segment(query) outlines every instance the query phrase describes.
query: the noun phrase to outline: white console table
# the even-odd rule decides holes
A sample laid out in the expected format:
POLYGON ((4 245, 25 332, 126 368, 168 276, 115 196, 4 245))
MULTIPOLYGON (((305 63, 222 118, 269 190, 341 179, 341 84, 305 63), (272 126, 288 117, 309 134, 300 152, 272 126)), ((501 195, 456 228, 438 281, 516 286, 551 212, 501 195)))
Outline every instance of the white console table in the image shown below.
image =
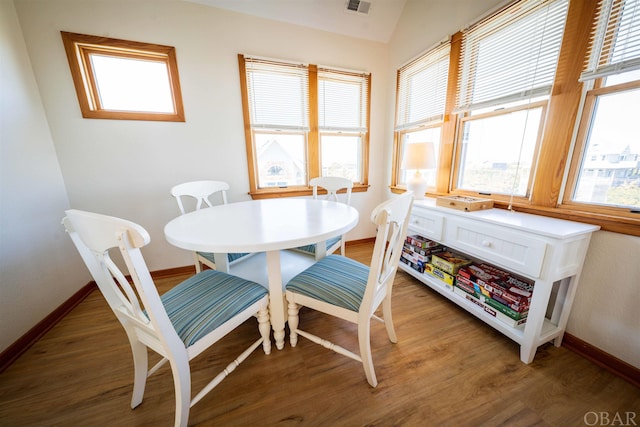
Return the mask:
POLYGON ((558 348, 561 344, 592 232, 599 230, 598 226, 498 209, 492 209, 469 212, 436 206, 434 198, 414 201, 409 227, 409 234, 419 234, 476 260, 490 263, 534 280, 535 284, 527 320, 524 325, 512 327, 487 313, 482 308, 454 292, 451 287, 433 276, 421 273, 401 262, 400 268, 449 299, 519 344, 522 363, 531 363, 539 346, 552 340, 558 348))

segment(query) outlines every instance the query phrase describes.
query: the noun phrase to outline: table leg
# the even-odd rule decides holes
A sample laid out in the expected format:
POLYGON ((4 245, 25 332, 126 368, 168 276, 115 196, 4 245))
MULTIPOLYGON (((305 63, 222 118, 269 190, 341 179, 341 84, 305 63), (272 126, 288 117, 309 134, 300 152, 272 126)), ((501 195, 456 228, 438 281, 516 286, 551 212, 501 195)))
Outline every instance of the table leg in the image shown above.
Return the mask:
POLYGON ((214 253, 214 257, 216 268, 217 271, 221 271, 227 273, 229 273, 229 263, 227 253, 214 253))
POLYGON ((316 244, 316 260, 320 260, 326 256, 326 249, 327 249, 326 245, 326 241, 321 241, 316 244))
POLYGON ((268 281, 270 297, 270 304, 269 309, 271 322, 277 349, 280 350, 284 348, 284 339, 285 333, 284 329, 285 319, 285 307, 283 299, 283 289, 280 254, 280 250, 266 251, 268 281))

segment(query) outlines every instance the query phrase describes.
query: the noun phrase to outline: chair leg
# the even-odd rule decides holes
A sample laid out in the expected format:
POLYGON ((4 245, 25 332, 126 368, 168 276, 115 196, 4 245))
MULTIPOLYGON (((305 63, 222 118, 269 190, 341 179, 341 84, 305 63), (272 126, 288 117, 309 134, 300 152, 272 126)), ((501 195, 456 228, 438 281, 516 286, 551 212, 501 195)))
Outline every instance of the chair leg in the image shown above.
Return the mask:
POLYGON ((373 387, 377 387, 377 380, 372 359, 370 343, 370 321, 360 322, 358 329, 358 336, 360 355, 368 383, 373 387))
POLYGON ((174 354, 174 358, 169 358, 171 366, 174 381, 176 405, 175 410, 175 427, 186 427, 188 423, 189 414, 191 403, 191 394, 190 371, 189 362, 186 353, 178 355, 174 354))
POLYGON ((299 306, 294 302, 288 301, 288 320, 290 332, 290 343, 293 348, 297 345, 298 337, 297 330, 299 323, 299 306))
POLYGON ((196 274, 201 272, 202 270, 202 266, 197 253, 195 252, 193 253, 195 260, 195 264, 196 274))
POLYGON ((271 351, 271 347, 270 334, 271 326, 269 320, 269 315, 267 305, 258 312, 257 318, 259 330, 263 340, 262 344, 264 353, 267 355, 269 355, 271 351))
POLYGON ((132 410, 142 402, 144 394, 147 376, 148 366, 148 360, 147 347, 137 340, 130 337, 130 342, 132 350, 134 362, 134 383, 131 404, 132 410))
POLYGON ((387 295, 382 304, 383 312, 384 323, 386 328, 389 339, 392 343, 397 343, 397 336, 395 331, 392 317, 391 306, 391 296, 387 295))

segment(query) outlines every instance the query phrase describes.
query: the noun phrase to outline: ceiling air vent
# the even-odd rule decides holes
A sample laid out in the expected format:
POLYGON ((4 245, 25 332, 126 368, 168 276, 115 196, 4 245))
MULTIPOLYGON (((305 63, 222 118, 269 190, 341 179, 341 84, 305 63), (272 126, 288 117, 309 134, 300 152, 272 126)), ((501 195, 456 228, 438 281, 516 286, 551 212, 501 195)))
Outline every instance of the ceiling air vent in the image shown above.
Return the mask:
POLYGON ((351 13, 355 13, 367 15, 370 11, 372 3, 370 1, 354 0, 346 0, 345 12, 351 13))

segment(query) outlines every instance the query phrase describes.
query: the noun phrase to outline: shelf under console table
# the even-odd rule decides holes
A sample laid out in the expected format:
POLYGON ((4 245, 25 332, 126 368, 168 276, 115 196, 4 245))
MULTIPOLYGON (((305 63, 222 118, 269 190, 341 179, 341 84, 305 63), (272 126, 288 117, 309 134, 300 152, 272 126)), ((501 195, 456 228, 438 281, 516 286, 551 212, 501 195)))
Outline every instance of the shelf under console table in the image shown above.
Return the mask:
POLYGON ((418 271, 403 263, 399 263, 401 269, 474 315, 520 345, 520 357, 523 363, 531 363, 539 346, 552 340, 558 348, 561 344, 592 233, 598 230, 599 226, 498 209, 491 209, 468 212, 437 206, 434 199, 414 200, 409 227, 409 234, 418 234, 478 261, 489 263, 535 281, 526 323, 513 327, 486 312, 483 308, 464 296, 454 292, 453 288, 434 276, 418 271))

